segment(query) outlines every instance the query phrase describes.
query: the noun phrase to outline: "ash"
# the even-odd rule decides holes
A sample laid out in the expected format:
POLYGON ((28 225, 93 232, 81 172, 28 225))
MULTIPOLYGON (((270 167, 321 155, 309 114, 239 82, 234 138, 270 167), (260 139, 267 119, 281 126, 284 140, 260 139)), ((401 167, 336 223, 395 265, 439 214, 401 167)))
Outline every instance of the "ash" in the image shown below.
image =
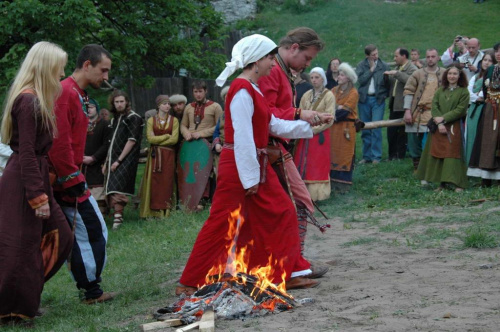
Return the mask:
POLYGON ((268 287, 263 289, 256 286, 256 279, 251 276, 239 273, 236 277, 228 276, 224 276, 222 280, 204 286, 191 296, 186 296, 182 295, 178 301, 171 305, 160 309, 156 312, 161 315, 166 314, 171 314, 175 317, 185 320, 191 320, 200 318, 209 306, 213 308, 217 319, 238 319, 250 317, 262 316, 271 313, 277 313, 288 310, 301 305, 289 295, 281 292, 277 289, 273 287, 268 287))

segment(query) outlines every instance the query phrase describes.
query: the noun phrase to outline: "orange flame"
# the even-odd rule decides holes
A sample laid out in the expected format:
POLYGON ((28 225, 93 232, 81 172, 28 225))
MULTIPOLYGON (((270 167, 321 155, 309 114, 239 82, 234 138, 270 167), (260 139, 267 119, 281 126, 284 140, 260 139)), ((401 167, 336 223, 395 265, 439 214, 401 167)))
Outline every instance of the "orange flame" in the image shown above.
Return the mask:
MULTIPOLYGON (((275 285, 271 280, 277 266, 283 270, 283 258, 279 260, 269 256, 267 265, 255 267, 248 271, 248 266, 250 254, 249 247, 253 246, 253 241, 247 246, 236 250, 236 244, 240 229, 244 222, 244 217, 240 214, 241 206, 239 208, 230 213, 230 217, 228 218, 229 228, 226 238, 229 242, 226 248, 228 255, 227 261, 214 266, 209 270, 205 279, 205 284, 211 284, 221 279, 226 273, 226 278, 229 274, 236 280, 238 273, 243 273, 240 278, 242 284, 246 284, 247 281, 245 275, 249 275, 256 278, 255 287, 251 295, 254 298, 267 289, 270 288, 292 298, 286 291, 285 283, 286 277, 286 271, 281 274, 281 283, 275 285)), ((273 304, 266 301, 265 307, 274 309, 276 303, 273 304)))

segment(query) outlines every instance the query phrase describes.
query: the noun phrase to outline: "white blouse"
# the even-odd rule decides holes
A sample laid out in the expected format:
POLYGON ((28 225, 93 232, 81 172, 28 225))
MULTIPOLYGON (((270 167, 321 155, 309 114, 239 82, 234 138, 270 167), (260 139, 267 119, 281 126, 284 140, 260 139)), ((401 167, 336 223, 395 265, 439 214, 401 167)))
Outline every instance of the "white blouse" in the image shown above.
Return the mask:
MULTIPOLYGON (((241 89, 236 93, 231 102, 230 106, 231 118, 234 131, 234 146, 235 160, 238 172, 239 178, 244 188, 247 189, 259 183, 260 179, 260 166, 258 161, 256 148, 253 136, 252 118, 254 111, 253 99, 246 89, 241 89)), ((277 119, 272 114, 269 129, 270 135, 278 137, 290 139, 301 138, 313 138, 313 132, 309 123, 301 120, 293 121, 277 119)), ((263 96, 262 92, 256 85, 252 84, 255 91, 263 96)))
POLYGON ((478 93, 474 93, 473 90, 476 80, 477 76, 478 75, 474 75, 470 80, 469 82, 468 89, 470 96, 470 103, 475 103, 478 98, 483 97, 483 89, 481 89, 478 93))

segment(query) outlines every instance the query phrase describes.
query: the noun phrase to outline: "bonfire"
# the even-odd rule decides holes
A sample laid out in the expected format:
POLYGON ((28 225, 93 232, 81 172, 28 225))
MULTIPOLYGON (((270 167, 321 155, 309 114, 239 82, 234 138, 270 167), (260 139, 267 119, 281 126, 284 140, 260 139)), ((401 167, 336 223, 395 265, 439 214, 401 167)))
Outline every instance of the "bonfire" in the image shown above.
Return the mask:
POLYGON ((284 258, 278 259, 269 256, 267 265, 249 269, 248 265, 252 243, 242 248, 237 248, 236 246, 240 229, 245 220, 240 213, 241 207, 231 213, 228 220, 229 226, 227 237, 229 243, 227 247, 228 257, 227 262, 212 267, 205 278, 205 283, 193 295, 187 296, 182 294, 177 302, 171 305, 157 310, 157 316, 159 320, 176 317, 168 321, 180 324, 190 324, 199 320, 207 311, 214 312, 215 317, 219 319, 236 319, 263 315, 285 311, 301 305, 301 303, 311 301, 307 299, 297 301, 287 292, 285 287, 286 273, 281 276, 281 282, 277 285, 270 280, 277 266, 282 268, 284 258))

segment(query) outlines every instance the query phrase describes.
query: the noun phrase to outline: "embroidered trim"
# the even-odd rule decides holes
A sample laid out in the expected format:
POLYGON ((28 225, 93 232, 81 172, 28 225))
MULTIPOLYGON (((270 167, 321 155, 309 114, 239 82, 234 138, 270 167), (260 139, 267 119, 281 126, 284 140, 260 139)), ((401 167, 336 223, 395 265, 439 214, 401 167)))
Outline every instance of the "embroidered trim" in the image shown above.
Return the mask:
POLYGON ((81 171, 79 170, 75 172, 66 176, 60 177, 57 179, 57 183, 60 184, 61 184, 79 176, 81 173, 81 171))
POLYGON ((32 209, 36 209, 48 203, 48 196, 45 194, 43 194, 39 196, 30 200, 28 200, 28 202, 30 205, 32 209))

